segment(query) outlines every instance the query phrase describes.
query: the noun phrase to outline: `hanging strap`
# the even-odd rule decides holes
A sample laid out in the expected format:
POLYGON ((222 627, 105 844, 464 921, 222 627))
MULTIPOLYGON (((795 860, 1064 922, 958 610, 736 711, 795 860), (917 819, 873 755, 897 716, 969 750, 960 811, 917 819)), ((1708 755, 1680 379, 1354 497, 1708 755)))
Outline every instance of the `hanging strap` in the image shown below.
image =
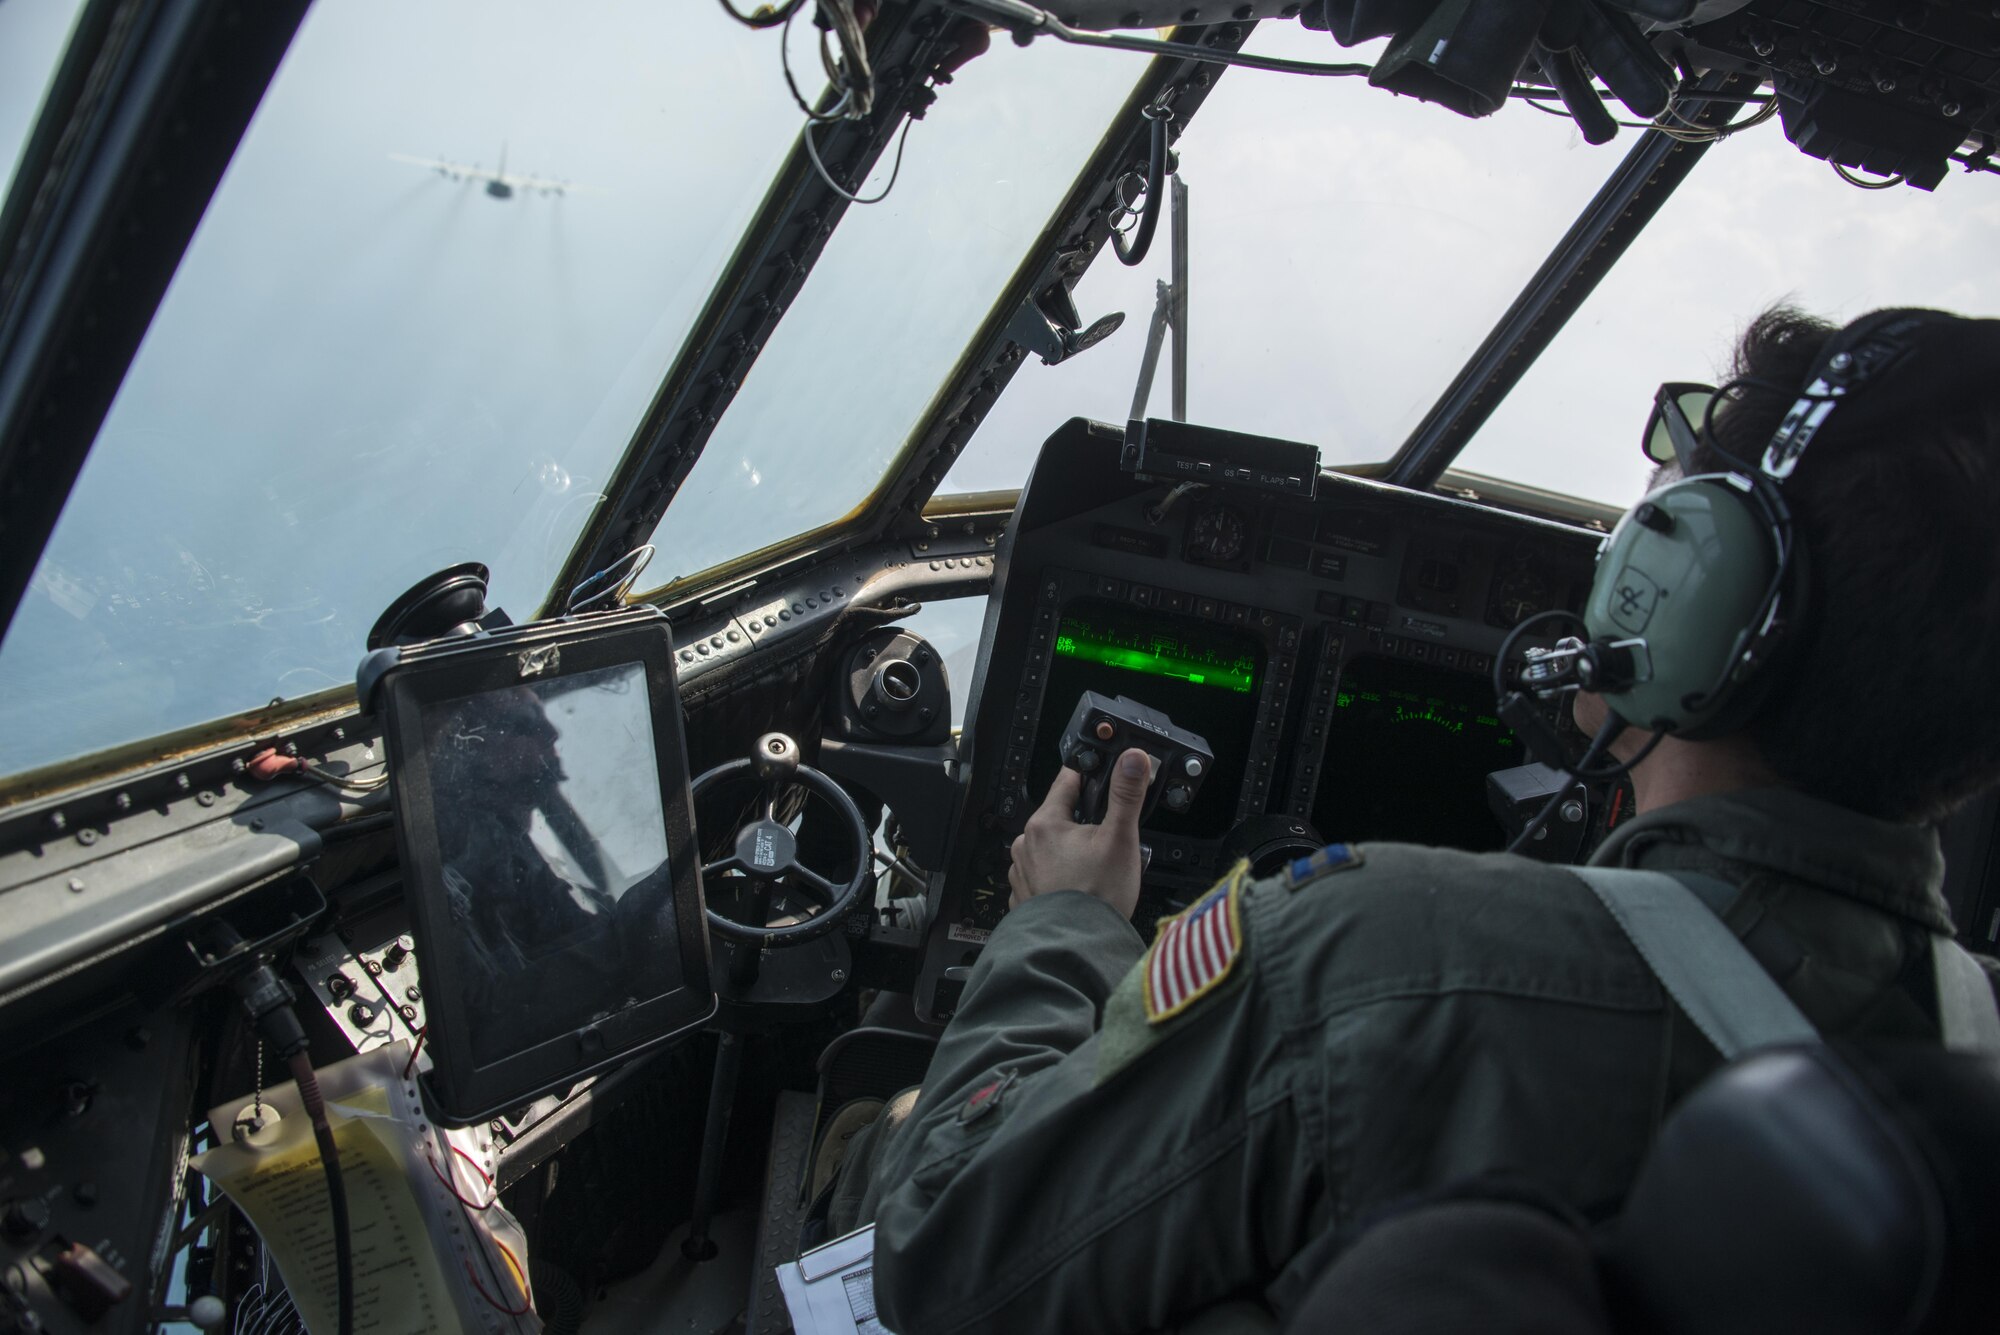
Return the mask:
POLYGON ((1571 871, 1593 890, 1672 998, 1727 1061, 1755 1048, 1816 1040, 1817 1030, 1717 915, 1732 897, 1714 893, 1721 884, 1702 877, 1704 894, 1700 895, 1674 875, 1632 869, 1570 867, 1571 871), (1722 901, 1711 908, 1710 898, 1722 901))
POLYGON ((1940 1023, 1946 1049, 1963 1052, 2000 1053, 2000 1009, 1986 971, 1971 955, 1946 936, 1933 936, 1932 950, 1940 1023))

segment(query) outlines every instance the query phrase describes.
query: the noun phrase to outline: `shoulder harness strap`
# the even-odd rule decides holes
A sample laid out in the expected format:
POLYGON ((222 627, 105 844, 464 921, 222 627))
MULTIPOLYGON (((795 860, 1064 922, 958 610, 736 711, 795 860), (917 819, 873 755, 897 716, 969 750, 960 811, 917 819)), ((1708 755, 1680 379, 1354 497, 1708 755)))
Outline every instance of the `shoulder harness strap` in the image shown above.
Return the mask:
POLYGON ((1687 877, 1703 883, 1699 893, 1677 876, 1633 869, 1573 867, 1569 869, 1590 887, 1680 1008, 1728 1061, 1756 1048, 1816 1040, 1815 1027, 1718 916, 1733 898, 1727 887, 1706 877, 1687 877))
MULTIPOLYGON (((1594 891, 1674 1000, 1727 1060, 1754 1048, 1815 1039, 1815 1028, 1720 918, 1736 897, 1732 887, 1707 876, 1574 866, 1570 869, 1594 891)), ((2000 1053, 2000 1002, 1983 966, 1947 936, 1933 937, 1932 958, 1943 1046, 1954 1052, 2000 1053)))
POLYGON ((1966 951, 1949 938, 1941 935, 1933 937, 1932 950, 1940 1023, 1945 1047, 1951 1051, 2000 1053, 2000 1007, 1985 969, 1966 951))

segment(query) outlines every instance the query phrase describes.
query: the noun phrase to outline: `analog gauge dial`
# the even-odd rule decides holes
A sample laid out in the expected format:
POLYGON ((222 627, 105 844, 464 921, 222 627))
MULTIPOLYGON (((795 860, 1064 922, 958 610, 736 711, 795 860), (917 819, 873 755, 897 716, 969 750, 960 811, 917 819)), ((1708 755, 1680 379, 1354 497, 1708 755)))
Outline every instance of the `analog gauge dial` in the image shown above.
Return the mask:
POLYGON ((1186 555, 1188 559, 1209 564, 1227 564, 1242 559, 1248 538, 1249 527, 1247 519, 1240 511, 1225 505, 1214 505, 1197 512, 1190 521, 1186 539, 1186 555))
POLYGON ((1517 558, 1507 564, 1495 580, 1489 608, 1489 621, 1496 626, 1511 628, 1530 616, 1553 607, 1556 601, 1554 588, 1527 558, 1517 558))

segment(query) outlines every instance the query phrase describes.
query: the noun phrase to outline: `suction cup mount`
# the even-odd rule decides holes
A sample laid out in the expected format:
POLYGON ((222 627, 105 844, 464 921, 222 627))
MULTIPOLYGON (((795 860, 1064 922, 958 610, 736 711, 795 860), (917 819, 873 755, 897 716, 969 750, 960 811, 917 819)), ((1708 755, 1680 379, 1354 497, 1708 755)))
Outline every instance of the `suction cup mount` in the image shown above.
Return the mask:
POLYGON ((469 562, 447 568, 423 579, 399 596, 374 624, 367 638, 367 649, 373 650, 459 635, 476 634, 483 630, 490 573, 485 564, 469 562))
POLYGON ((449 567, 423 579, 399 596, 378 619, 367 636, 367 651, 358 668, 356 680, 358 700, 364 712, 373 712, 373 692, 385 672, 398 661, 404 648, 437 640, 480 635, 514 624, 502 609, 486 607, 490 573, 485 564, 469 562, 449 567))

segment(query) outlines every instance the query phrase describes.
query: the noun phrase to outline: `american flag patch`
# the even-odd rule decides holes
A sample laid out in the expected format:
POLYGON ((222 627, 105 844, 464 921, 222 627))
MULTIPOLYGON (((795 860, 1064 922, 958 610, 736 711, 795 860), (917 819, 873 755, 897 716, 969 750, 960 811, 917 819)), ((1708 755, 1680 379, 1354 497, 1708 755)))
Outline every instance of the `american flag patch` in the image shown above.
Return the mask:
POLYGON ((1161 923, 1145 967, 1144 998, 1147 1021, 1156 1025, 1180 1013, 1227 978, 1242 949, 1243 939, 1237 898, 1248 866, 1240 864, 1237 870, 1182 913, 1161 923))

